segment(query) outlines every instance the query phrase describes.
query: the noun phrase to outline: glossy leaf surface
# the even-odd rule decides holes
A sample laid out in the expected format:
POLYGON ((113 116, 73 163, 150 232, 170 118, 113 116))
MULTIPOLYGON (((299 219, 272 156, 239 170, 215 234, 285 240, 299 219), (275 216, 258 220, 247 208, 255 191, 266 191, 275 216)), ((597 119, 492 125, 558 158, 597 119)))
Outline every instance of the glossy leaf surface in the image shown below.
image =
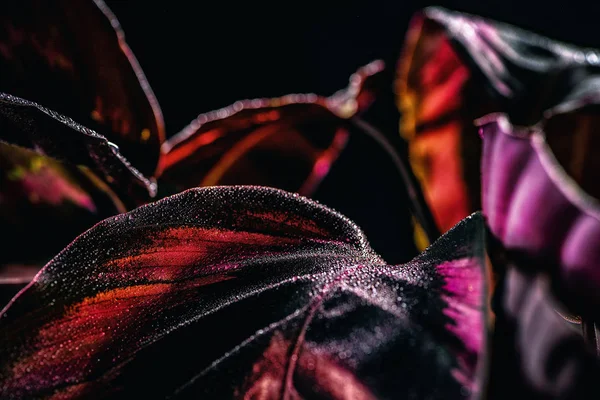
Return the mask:
POLYGON ((402 134, 410 141, 411 160, 416 173, 421 180, 426 197, 442 231, 473 210, 479 208, 480 170, 478 165, 481 152, 480 142, 475 133, 474 119, 496 112, 506 113, 513 124, 529 126, 544 122, 549 143, 563 167, 588 191, 597 191, 597 158, 591 154, 600 146, 597 136, 592 133, 597 125, 593 112, 584 112, 580 108, 598 103, 599 96, 597 51, 577 48, 501 23, 466 14, 435 8, 427 8, 413 19, 399 66, 397 89, 399 106, 403 112, 402 134))
POLYGON ((600 303, 598 292, 600 285, 600 270, 597 265, 600 254, 600 206, 597 200, 584 192, 560 165, 550 148, 544 132, 539 128, 520 128, 512 125, 505 115, 487 117, 479 121, 484 141, 482 170, 483 176, 483 210, 492 233, 506 250, 529 262, 530 268, 536 266, 550 273, 567 292, 569 301, 575 302, 579 311, 596 314, 596 308, 600 303))
POLYGON ((154 397, 201 398, 332 398, 337 399, 406 398, 477 398, 484 380, 486 332, 483 220, 478 213, 465 220, 413 261, 399 266, 388 265, 370 249, 362 232, 345 217, 310 200, 278 190, 255 187, 217 187, 191 190, 106 220, 89 230, 53 259, 29 286, 2 313, 0 323, 0 389, 4 398, 154 397))
POLYGON ((547 275, 526 272, 512 265, 505 266, 506 276, 499 286, 496 303, 494 308, 496 319, 492 351, 493 364, 490 374, 490 390, 488 399, 504 399, 513 397, 537 400, 548 399, 570 399, 597 398, 600 394, 597 382, 600 371, 600 362, 591 348, 586 345, 579 329, 574 329, 574 325, 566 321, 560 313, 565 309, 552 294, 547 275))

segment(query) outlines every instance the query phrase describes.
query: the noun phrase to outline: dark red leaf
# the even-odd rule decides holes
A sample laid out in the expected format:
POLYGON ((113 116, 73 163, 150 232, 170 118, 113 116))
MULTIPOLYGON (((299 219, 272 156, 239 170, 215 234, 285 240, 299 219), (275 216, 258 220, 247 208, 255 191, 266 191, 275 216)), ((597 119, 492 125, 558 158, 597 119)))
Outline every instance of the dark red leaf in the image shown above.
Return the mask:
POLYGON ((9 0, 4 2, 0 22, 0 91, 30 100, 70 117, 79 123, 96 131, 118 146, 126 157, 146 176, 154 175, 164 134, 162 118, 158 104, 137 62, 124 40, 124 35, 115 17, 101 0, 87 1, 74 1, 61 0, 50 3, 42 0, 9 0))
MULTIPOLYGON (((144 76, 127 46, 117 21, 102 1, 48 2, 34 0, 3 2, 3 11, 0 16, 0 91, 11 94, 0 94, 0 231, 3 237, 3 249, 0 255, 0 281, 31 278, 31 272, 40 267, 79 234, 101 220, 149 199, 156 190, 154 183, 139 173, 138 168, 149 177, 155 172, 164 132, 160 111, 144 76), (134 169, 112 143, 117 143, 135 164, 134 169), (74 118, 76 122, 38 104, 43 105, 74 118), (24 264, 28 273, 22 274, 24 264), (86 129, 78 122, 95 130, 86 129)), ((0 292, 13 291, 12 286, 0 286, 0 292)))
POLYGON ((78 235, 99 221, 136 205, 138 201, 148 200, 156 191, 155 183, 147 179, 126 161, 116 147, 105 138, 65 117, 36 104, 8 95, 0 94, 0 231, 3 237, 3 250, 0 255, 0 278, 5 275, 11 264, 36 266, 40 267, 78 235))
POLYGON ((381 82, 380 75, 383 65, 380 60, 361 68, 351 77, 349 87, 328 98, 321 97, 314 94, 295 94, 273 99, 259 99, 240 101, 228 107, 201 115, 186 128, 163 144, 163 156, 160 161, 161 183, 173 186, 172 192, 194 187, 222 184, 251 184, 271 186, 310 195, 323 178, 346 144, 349 138, 347 119, 362 111, 373 101, 374 91, 381 82))
POLYGON ((27 288, 6 307, 0 318, 0 389, 6 398, 176 397, 181 398, 359 398, 477 398, 484 381, 486 334, 484 239, 482 217, 476 214, 464 221, 411 262, 398 266, 388 265, 368 247, 364 234, 345 217, 310 200, 274 189, 255 187, 219 187, 194 189, 106 220, 89 230, 53 259, 27 288))
MULTIPOLYGON (((102 219, 134 207, 138 201, 148 200, 156 191, 155 183, 146 178, 129 164, 114 145, 97 133, 80 125, 69 119, 34 103, 0 93, 0 231, 3 237, 3 249, 0 255, 0 283, 7 272, 12 270, 11 265, 28 265, 31 269, 40 268, 54 255, 81 233, 102 219)), ((13 289, 0 284, 0 292, 13 289)), ((20 279, 27 279, 31 275, 23 275, 20 279)))
POLYGON ((463 13, 449 11, 442 8, 432 7, 424 10, 424 17, 441 32, 441 41, 450 44, 453 52, 459 56, 461 62, 478 81, 478 92, 484 104, 493 99, 491 112, 506 112, 514 123, 520 125, 532 125, 549 116, 570 111, 598 102, 598 89, 597 76, 600 65, 599 56, 596 49, 585 49, 565 44, 507 24, 463 13))

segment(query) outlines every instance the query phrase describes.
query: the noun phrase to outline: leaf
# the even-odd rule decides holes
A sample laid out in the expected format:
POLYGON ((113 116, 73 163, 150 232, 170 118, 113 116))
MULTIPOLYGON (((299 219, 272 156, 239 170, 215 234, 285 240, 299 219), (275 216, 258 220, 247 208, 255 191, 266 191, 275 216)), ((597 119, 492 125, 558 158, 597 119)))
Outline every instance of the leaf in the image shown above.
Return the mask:
POLYGON ((598 125, 598 115, 600 72, 598 51, 563 44, 505 24, 438 8, 429 8, 416 18, 409 33, 399 80, 400 100, 405 111, 404 133, 411 139, 413 164, 423 181, 425 195, 439 221, 448 208, 458 212, 454 220, 477 204, 474 195, 464 196, 482 174, 482 208, 494 236, 516 258, 525 258, 529 269, 534 265, 552 275, 556 285, 563 286, 559 298, 582 312, 594 312, 600 298, 597 294, 600 282, 600 274, 593 265, 600 254, 600 209, 598 205, 600 160, 594 155, 600 147, 600 139, 592 133, 598 125), (476 125, 482 125, 483 142, 482 169, 475 165, 479 159, 472 150, 478 147, 472 119, 486 115, 476 125))
POLYGON ((374 93, 381 81, 380 77, 383 66, 382 61, 375 61, 359 69, 351 78, 348 88, 326 98, 311 94, 293 94, 278 98, 239 101, 228 107, 201 115, 181 132, 165 142, 162 148, 163 154, 160 163, 161 184, 172 186, 171 193, 194 187, 227 184, 247 184, 271 186, 308 195, 314 191, 344 148, 349 138, 348 118, 363 110, 373 101, 374 93))
POLYGON ((436 7, 430 7, 414 17, 407 35, 402 57, 399 63, 397 84, 398 104, 403 114, 402 135, 410 141, 410 158, 440 227, 444 230, 479 206, 479 169, 478 162, 481 152, 473 120, 489 113, 506 112, 513 124, 530 126, 554 116, 552 125, 564 128, 551 128, 550 142, 560 161, 574 176, 585 175, 578 182, 597 191, 596 159, 590 150, 597 147, 593 135, 586 134, 585 124, 596 124, 594 115, 559 115, 599 102, 598 55, 595 50, 586 50, 561 43, 509 25, 467 14, 450 11, 436 7), (564 130, 576 125, 578 134, 564 135, 564 130))
POLYGON ((14 96, 0 93, 0 142, 20 146, 71 164, 87 166, 112 186, 130 204, 136 199, 147 199, 154 196, 156 191, 156 184, 144 176, 121 155, 117 146, 98 133, 81 125, 69 118, 59 114, 40 105, 14 96))
POLYGON ((597 267, 597 261, 600 256, 600 206, 597 200, 584 192, 560 165, 550 147, 543 131, 536 127, 526 128, 512 126, 507 117, 500 115, 478 120, 484 140, 482 171, 483 188, 482 197, 483 209, 492 234, 500 243, 503 251, 507 251, 517 260, 526 259, 530 269, 534 267, 551 274, 556 285, 564 291, 558 297, 579 313, 596 315, 600 299, 598 292, 600 288, 600 272, 597 267))
POLYGON ((406 36, 402 54, 397 67, 396 92, 398 106, 402 114, 400 133, 409 143, 409 158, 413 170, 421 184, 425 198, 441 231, 445 232, 474 210, 479 209, 479 174, 480 145, 472 120, 486 113, 489 100, 484 84, 478 81, 462 53, 456 50, 460 45, 453 42, 449 27, 435 17, 443 12, 436 8, 429 8, 413 17, 406 36))
MULTIPOLYGON (((58 2, 48 3, 36 0, 19 2, 10 1, 5 4, 0 20, 0 91, 12 94, 0 94, 0 231, 3 237, 3 250, 0 255, 0 282, 22 281, 32 278, 32 274, 79 234, 100 220, 147 201, 156 191, 154 182, 144 177, 137 168, 151 177, 155 170, 163 137, 162 118, 156 102, 142 73, 126 44, 117 21, 102 1, 58 2), (117 142, 134 162, 134 169, 112 143, 117 142), (39 104, 43 104, 66 114, 94 130, 89 129, 39 104), (16 96, 25 97, 36 102, 28 101, 16 96)), ((14 284, 0 284, 0 297, 14 291, 14 284)))
POLYGON ((540 274, 525 273, 514 265, 501 266, 507 271, 506 277, 500 286, 497 305, 495 309, 496 320, 493 341, 493 361, 490 376, 490 399, 504 399, 512 397, 538 399, 567 399, 596 398, 599 393, 597 379, 600 373, 600 361, 592 351, 585 345, 581 333, 564 320, 557 311, 564 309, 552 294, 547 277, 540 274))
POLYGON ((427 237, 432 241, 439 237, 439 232, 424 200, 419 186, 402 151, 404 145, 399 137, 386 135, 361 118, 352 118, 348 125, 350 140, 317 189, 310 197, 341 212, 359 225, 369 238, 373 249, 385 258, 388 262, 396 264, 408 262, 419 253, 412 237, 411 215, 417 217, 426 229, 427 237))
POLYGON ((417 254, 408 234, 410 212, 397 204, 406 204, 407 189, 394 164, 397 147, 389 151, 371 132, 363 127, 364 123, 356 120, 356 115, 366 109, 389 80, 379 60, 361 68, 351 77, 349 87, 328 98, 310 94, 293 94, 275 99, 259 99, 242 101, 220 110, 201 115, 190 125, 163 145, 164 156, 161 160, 162 174, 158 179, 160 196, 170 195, 192 187, 226 184, 246 184, 270 186, 303 194, 334 207, 348 216, 365 230, 376 250, 395 262, 406 262, 417 254), (375 197, 370 194, 374 190, 381 194, 375 197))
MULTIPOLYGON (((102 219, 134 207, 139 202, 147 201, 156 191, 155 183, 142 176, 119 152, 116 146, 97 133, 81 126, 72 120, 36 104, 8 95, 0 94, 0 232, 2 232, 4 248, 0 255, 0 283, 12 265, 29 265, 28 270, 40 268, 54 255, 81 233, 102 219)), ((0 292, 6 289, 1 283, 0 292)))
POLYGON ((157 102, 140 67, 124 39, 124 35, 116 18, 101 0, 72 2, 61 0, 50 3, 40 0, 6 1, 0 20, 0 91, 33 101, 72 118, 79 123, 94 130, 119 146, 123 154, 146 176, 153 176, 158 161, 160 146, 164 138, 164 130, 161 112, 157 102))
POLYGON ((33 282, 3 310, 0 320, 0 389, 6 398, 154 397, 259 398, 396 398, 400 392, 410 398, 477 398, 485 379, 486 318, 483 220, 477 213, 461 223, 413 261, 399 266, 388 265, 370 249, 362 232, 345 217, 310 200, 275 189, 255 187, 214 187, 194 189, 106 220, 87 231, 50 262, 33 282))
POLYGON ((2 252, 0 252, 0 303, 5 304, 15 293, 15 289, 29 282, 41 267, 78 235, 100 220, 126 210, 109 188, 88 169, 63 164, 55 160, 24 149, 0 143, 0 232, 2 232, 2 252))
MULTIPOLYGON (((551 275, 557 296, 574 312, 594 316, 600 301, 598 294, 600 276, 594 262, 600 254, 600 214, 598 181, 599 161, 595 154, 600 147, 600 140, 592 133, 598 125, 598 111, 600 100, 598 51, 560 43, 508 25, 465 14, 430 7, 425 12, 426 17, 466 67, 473 85, 465 84, 461 93, 471 93, 471 98, 485 105, 484 109, 474 108, 482 114, 491 113, 479 119, 483 141, 482 168, 482 208, 494 237, 498 242, 498 250, 508 252, 510 259, 551 275)), ((473 136, 470 128, 461 130, 461 135, 473 136)))
POLYGON ((474 79, 478 79, 482 86, 478 90, 484 104, 491 98, 494 102, 491 112, 505 111, 517 125, 533 125, 545 117, 574 110, 584 106, 597 103, 599 61, 597 51, 593 49, 585 49, 565 44, 507 24, 463 13, 455 12, 436 7, 431 7, 424 10, 423 15, 429 22, 443 32, 442 39, 448 42, 463 64, 468 68, 474 79))

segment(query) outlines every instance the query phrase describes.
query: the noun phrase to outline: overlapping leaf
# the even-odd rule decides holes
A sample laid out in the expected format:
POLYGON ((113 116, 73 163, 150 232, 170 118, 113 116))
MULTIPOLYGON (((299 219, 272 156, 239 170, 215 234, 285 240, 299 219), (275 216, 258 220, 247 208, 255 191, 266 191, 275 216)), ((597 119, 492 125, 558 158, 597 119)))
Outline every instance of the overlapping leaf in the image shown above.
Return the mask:
POLYGON ((159 193, 163 197, 192 187, 222 184, 247 184, 271 186, 308 195, 342 211, 363 228, 370 235, 374 248, 398 262, 409 260, 417 253, 407 234, 408 212, 397 205, 405 203, 407 190, 395 164, 393 146, 383 146, 380 139, 384 136, 356 119, 371 103, 389 82, 380 60, 362 67, 351 76, 349 86, 327 98, 312 94, 295 94, 273 99, 260 99, 240 101, 228 107, 201 115, 180 133, 165 142, 160 164, 159 193), (375 190, 378 196, 370 195, 375 190))
MULTIPOLYGON (((597 96, 595 52, 564 45, 508 25, 438 8, 428 8, 412 20, 400 63, 397 83, 398 103, 403 113, 402 135, 410 141, 411 160, 415 172, 421 180, 425 194, 441 229, 445 230, 480 205, 479 162, 481 151, 473 120, 491 112, 506 112, 514 123, 521 125, 535 124, 550 114, 572 110, 586 104, 594 103, 597 96)), ((582 175, 580 182, 592 188, 596 177, 593 158, 588 154, 595 140, 582 125, 593 123, 591 115, 559 118, 553 125, 578 125, 577 134, 567 135, 558 132, 549 139, 559 159, 575 175, 582 175)))
MULTIPOLYGON (((76 165, 87 166, 120 193, 129 204, 133 204, 141 199, 148 199, 155 195, 156 189, 156 184, 144 176, 124 158, 117 146, 98 133, 79 124, 70 118, 66 117, 35 103, 15 97, 11 95, 0 94, 0 125, 2 129, 0 136, 0 141, 9 144, 33 150, 44 155, 76 165)), ((10 153, 9 148, 5 146, 6 154, 10 153)))
POLYGON ((164 135, 160 111, 143 75, 125 42, 118 23, 102 1, 55 2, 10 0, 4 3, 0 21, 0 91, 11 94, 0 94, 0 226, 5 246, 0 257, 0 282, 15 282, 31 278, 31 272, 46 262, 80 233, 102 219, 147 201, 157 189, 151 179, 157 165, 160 147, 164 135), (121 155, 122 150, 134 162, 135 168, 121 155))
MULTIPOLYGON (((110 141, 118 145, 124 155, 146 176, 153 176, 158 161, 160 146, 164 138, 162 117, 156 101, 140 68, 124 40, 124 36, 117 20, 102 0, 72 2, 63 0, 50 3, 39 0, 14 1, 10 0, 3 4, 3 11, 0 17, 0 91, 29 100, 69 117, 104 136, 110 141)), ((83 135, 77 143, 87 143, 87 138, 83 135)))
MULTIPOLYGON (((48 231, 50 222, 61 216, 67 239, 72 239, 92 222, 147 201, 156 191, 154 180, 161 145, 164 136, 160 110, 138 65, 127 46, 117 21, 102 1, 82 2, 75 5, 60 2, 52 6, 40 1, 33 0, 26 2, 10 2, 0 21, 0 67, 3 73, 0 79, 0 89, 12 94, 0 97, 0 123, 3 127, 0 141, 21 146, 65 162, 65 165, 3 144, 3 172, 11 182, 10 191, 1 198, 5 212, 17 216, 21 212, 26 214, 3 225, 11 225, 19 219, 24 231, 48 231), (44 182, 46 189, 31 184, 24 176, 43 162, 45 175, 57 177, 44 182), (74 193, 79 193, 86 204, 71 201, 74 193), (57 193, 51 203, 45 200, 49 191, 57 193), (101 200, 98 196, 111 199, 114 204, 101 200), (72 120, 51 110, 62 112, 72 120), (8 209, 19 203, 19 209, 8 209)), ((222 183, 266 184, 305 193, 313 192, 347 143, 350 127, 348 119, 369 105, 381 81, 382 62, 375 62, 362 68, 352 76, 349 87, 328 98, 311 95, 291 95, 277 99, 240 102, 229 108, 200 116, 192 125, 164 145, 159 174, 164 170, 161 196, 178 192, 187 188, 222 183)), ((46 242, 54 253, 69 241, 62 241, 60 247, 50 247, 51 240, 46 242)), ((18 258, 0 262, 25 262, 18 258)), ((43 260, 51 254, 44 253, 37 257, 43 260)))
POLYGON ((600 394, 597 382, 600 371, 600 361, 589 346, 585 344, 580 332, 576 329, 559 314, 556 310, 565 311, 552 294, 547 276, 523 271, 513 265, 503 266, 507 273, 498 290, 503 296, 497 295, 499 300, 495 306, 496 323, 492 356, 494 360, 490 374, 490 387, 488 399, 504 399, 512 397, 534 399, 570 399, 597 398, 600 394))
POLYGON ((485 83, 478 81, 462 53, 456 50, 459 44, 454 43, 448 27, 434 17, 441 11, 431 8, 414 17, 408 30, 402 55, 398 65, 398 74, 396 82, 397 103, 402 113, 401 134, 409 143, 409 158, 411 165, 423 188, 424 194, 440 230, 445 231, 474 210, 479 209, 479 174, 480 144, 476 136, 476 129, 472 121, 488 112, 489 97, 486 92, 485 83))
POLYGON ((124 207, 108 187, 87 168, 64 164, 31 151, 0 143, 0 217, 0 232, 2 232, 2 251, 0 255, 0 303, 4 305, 23 285, 27 284, 45 263, 79 234, 97 222, 99 218, 104 218, 125 211, 124 207))
POLYGON ((414 20, 400 68, 399 84, 401 105, 405 112, 404 133, 410 139, 415 168, 422 180, 425 194, 439 223, 443 226, 469 212, 478 202, 479 194, 473 194, 481 172, 483 198, 482 207, 494 235, 507 250, 525 257, 556 277, 581 303, 599 304, 596 293, 600 283, 595 261, 600 250, 600 215, 597 200, 598 158, 593 156, 600 143, 594 132, 597 128, 597 105, 600 98, 598 52, 563 44, 508 25, 438 8, 429 8, 414 20), (481 119, 484 146, 482 171, 477 164, 480 152, 474 119, 487 113, 502 113, 481 119))
POLYGON ((0 390, 3 398, 127 398, 134 397, 221 398, 398 398, 477 398, 484 378, 486 331, 483 225, 479 214, 466 219, 414 261, 400 266, 388 265, 370 249, 362 232, 344 216, 301 197, 273 189, 253 187, 220 187, 191 190, 109 219, 85 233, 49 263, 25 291, 12 301, 0 317, 0 390))
POLYGON ((174 192, 193 187, 223 184, 250 184, 271 186, 311 195, 349 140, 349 118, 364 110, 373 100, 374 92, 381 84, 382 61, 376 61, 361 68, 351 77, 349 87, 327 98, 311 94, 293 94, 279 98, 239 101, 228 107, 201 115, 184 130, 164 143, 160 167, 162 184, 171 185, 174 192))

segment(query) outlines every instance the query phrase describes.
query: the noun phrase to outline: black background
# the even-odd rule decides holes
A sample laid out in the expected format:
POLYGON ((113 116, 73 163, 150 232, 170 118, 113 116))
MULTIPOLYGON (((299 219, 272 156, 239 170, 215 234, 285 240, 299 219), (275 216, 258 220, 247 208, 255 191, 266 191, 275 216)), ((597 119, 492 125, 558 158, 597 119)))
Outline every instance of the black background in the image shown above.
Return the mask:
POLYGON ((476 0, 428 2, 394 0, 350 1, 339 2, 310 0, 299 2, 241 2, 106 0, 120 21, 130 45, 143 68, 161 104, 169 134, 178 131, 199 113, 222 107, 242 98, 267 97, 296 92, 311 92, 329 94, 345 86, 349 75, 362 65, 376 58, 384 59, 390 66, 395 64, 410 17, 419 9, 428 5, 437 5, 478 14, 514 24, 554 38, 586 46, 600 46, 600 5, 592 1, 530 2, 525 0, 481 1, 476 0))
MULTIPOLYGON (((223 107, 239 99, 278 96, 295 92, 328 95, 346 86, 349 75, 359 67, 375 59, 383 59, 390 69, 390 86, 370 117, 370 121, 390 137, 397 138, 398 114, 394 105, 391 85, 393 68, 400 52, 410 17, 424 6, 436 5, 477 14, 517 25, 557 39, 585 46, 600 47, 600 27, 597 23, 600 5, 582 1, 556 2, 498 1, 455 1, 429 2, 380 0, 333 2, 311 0, 300 2, 213 2, 106 0, 120 21, 130 46, 136 55, 161 105, 168 135, 175 134, 200 113, 223 107)), ((318 198, 354 219, 366 232, 374 248, 391 262, 405 261, 414 255, 405 194, 395 171, 374 152, 362 151, 355 146, 333 171, 318 198)), ((398 150, 401 154, 405 149, 402 142, 398 142, 398 150)))

